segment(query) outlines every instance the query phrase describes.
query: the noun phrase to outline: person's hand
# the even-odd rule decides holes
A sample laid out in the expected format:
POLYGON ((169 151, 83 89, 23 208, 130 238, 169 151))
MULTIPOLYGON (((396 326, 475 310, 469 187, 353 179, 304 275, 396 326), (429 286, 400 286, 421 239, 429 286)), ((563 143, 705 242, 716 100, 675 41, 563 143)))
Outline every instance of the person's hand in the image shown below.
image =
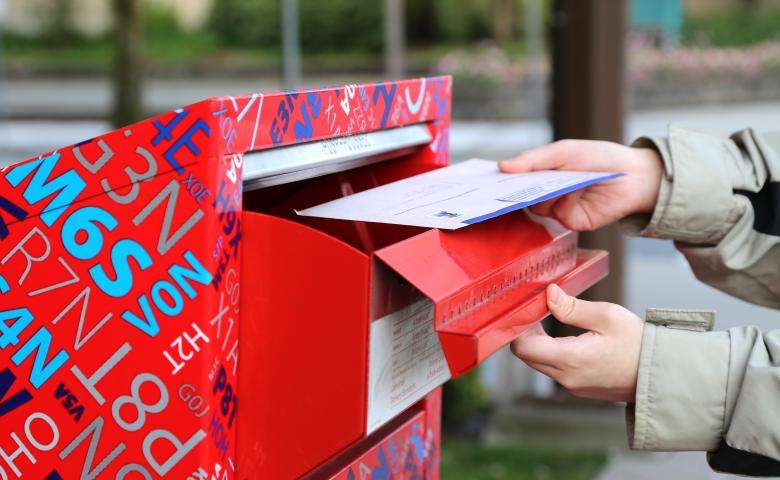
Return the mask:
POLYGON ((583 301, 570 296, 554 284, 549 286, 547 292, 548 306, 552 314, 563 323, 585 329, 585 333, 575 336, 554 338, 547 335, 539 323, 514 340, 511 346, 512 352, 531 367, 549 376, 577 396, 613 401, 634 402, 643 326, 643 322, 635 315, 619 305, 609 303, 583 301))
POLYGON ((599 183, 557 198, 530 207, 531 211, 539 215, 553 217, 570 230, 581 231, 594 230, 631 214, 650 213, 654 210, 663 173, 663 166, 658 153, 654 149, 626 147, 612 142, 579 140, 564 140, 527 151, 513 159, 500 162, 499 167, 501 171, 513 173, 546 170, 596 171, 626 173, 622 177, 599 183))

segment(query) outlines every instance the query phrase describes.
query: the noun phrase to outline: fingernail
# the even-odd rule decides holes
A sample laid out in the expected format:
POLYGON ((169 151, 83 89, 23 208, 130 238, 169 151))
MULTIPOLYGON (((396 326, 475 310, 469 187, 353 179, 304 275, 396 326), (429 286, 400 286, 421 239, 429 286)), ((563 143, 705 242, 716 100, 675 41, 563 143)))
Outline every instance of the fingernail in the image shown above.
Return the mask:
POLYGON ((550 302, 556 305, 561 305, 566 296, 565 292, 563 292, 561 288, 555 284, 551 284, 548 290, 548 297, 550 302))

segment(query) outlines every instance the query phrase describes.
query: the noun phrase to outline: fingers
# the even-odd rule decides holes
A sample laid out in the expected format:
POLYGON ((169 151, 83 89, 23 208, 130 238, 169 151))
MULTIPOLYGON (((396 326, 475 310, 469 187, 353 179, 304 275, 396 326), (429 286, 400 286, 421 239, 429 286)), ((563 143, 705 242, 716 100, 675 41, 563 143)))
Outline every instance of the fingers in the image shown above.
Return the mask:
POLYGON ((548 306, 553 316, 563 323, 584 329, 598 332, 603 330, 603 322, 610 317, 608 309, 611 307, 611 304, 599 302, 590 302, 578 299, 568 295, 559 287, 554 284, 548 286, 547 292, 548 306))
POLYGON ((538 203, 529 207, 530 211, 538 215, 548 217, 552 216, 552 211, 555 205, 561 198, 553 198, 553 199, 538 203))
POLYGON ((512 159, 499 162, 499 168, 502 172, 511 173, 517 173, 530 172, 542 170, 551 170, 556 169, 564 165, 567 157, 563 153, 562 142, 556 142, 551 144, 529 150, 512 159))
POLYGON ((561 197, 551 208, 547 215, 556 219, 567 228, 576 231, 587 231, 594 229, 594 223, 591 218, 587 209, 583 207, 580 199, 584 193, 584 190, 579 190, 561 197))
POLYGON ((512 352, 519 358, 533 367, 549 375, 548 371, 554 370, 562 357, 565 356, 570 349, 570 343, 562 342, 561 339, 550 337, 542 328, 539 323, 534 326, 512 342, 511 347, 512 352), (544 370, 536 366, 545 366, 544 370))

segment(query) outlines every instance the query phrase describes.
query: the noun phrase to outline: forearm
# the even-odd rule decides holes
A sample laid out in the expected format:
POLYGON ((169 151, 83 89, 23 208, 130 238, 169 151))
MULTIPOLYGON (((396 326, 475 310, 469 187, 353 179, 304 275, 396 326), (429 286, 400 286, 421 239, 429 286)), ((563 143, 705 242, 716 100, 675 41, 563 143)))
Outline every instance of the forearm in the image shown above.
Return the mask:
POLYGON ((671 127, 668 139, 643 137, 634 144, 641 147, 652 146, 658 150, 664 162, 664 174, 659 187, 658 201, 652 215, 635 215, 622 220, 622 227, 629 233, 675 240, 677 246, 687 258, 698 278, 715 287, 752 302, 780 308, 780 271, 776 267, 780 262, 780 176, 779 142, 746 129, 728 138, 671 127))
POLYGON ((646 323, 642 343, 635 404, 629 406, 627 413, 631 446, 636 449, 669 451, 680 450, 701 450, 710 452, 708 457, 713 468, 751 475, 780 474, 780 416, 772 400, 780 397, 777 379, 780 373, 780 330, 763 334, 755 327, 738 327, 725 332, 694 331, 704 324, 693 322, 699 313, 679 312, 657 314, 646 323), (663 319, 677 316, 678 322, 662 326, 663 319))

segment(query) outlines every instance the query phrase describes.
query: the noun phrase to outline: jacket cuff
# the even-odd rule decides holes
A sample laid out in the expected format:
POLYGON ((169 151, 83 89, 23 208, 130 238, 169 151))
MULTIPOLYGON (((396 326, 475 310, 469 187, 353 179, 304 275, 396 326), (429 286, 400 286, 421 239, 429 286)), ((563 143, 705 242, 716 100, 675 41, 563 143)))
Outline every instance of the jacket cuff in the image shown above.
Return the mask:
POLYGON ((701 332, 661 326, 647 321, 644 327, 637 384, 635 404, 629 404, 626 411, 629 444, 632 449, 662 451, 711 451, 716 449, 723 436, 730 343, 727 332, 701 332))
POLYGON ((658 201, 652 216, 644 215, 630 216, 620 221, 621 228, 628 234, 670 239, 693 244, 717 244, 733 226, 740 216, 740 209, 733 197, 732 177, 740 153, 731 146, 728 138, 670 126, 668 138, 643 137, 633 142, 632 147, 656 149, 662 158, 665 172, 660 185, 658 201))

